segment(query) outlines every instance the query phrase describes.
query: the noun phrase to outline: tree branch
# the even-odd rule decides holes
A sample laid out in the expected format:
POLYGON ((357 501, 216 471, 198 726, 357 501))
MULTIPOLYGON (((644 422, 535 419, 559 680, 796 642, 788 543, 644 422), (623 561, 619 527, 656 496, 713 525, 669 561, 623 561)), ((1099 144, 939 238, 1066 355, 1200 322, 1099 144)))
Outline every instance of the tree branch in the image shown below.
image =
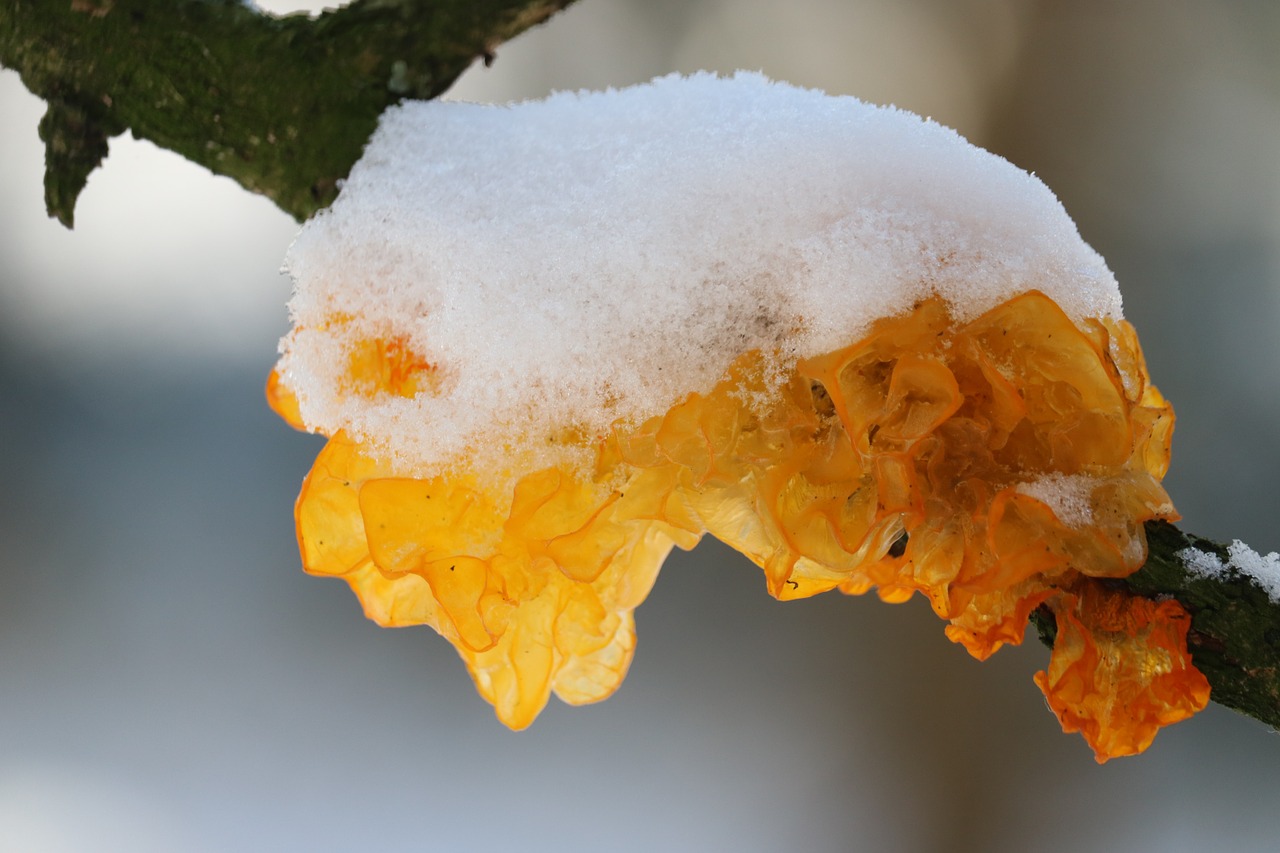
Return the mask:
MULTIPOLYGON (((1280 607, 1256 582, 1234 571, 1207 578, 1189 570, 1179 553, 1191 547, 1212 554, 1227 563, 1227 546, 1187 534, 1168 522, 1154 521, 1146 523, 1149 552, 1144 567, 1121 582, 1133 593, 1155 599, 1173 597, 1192 615, 1192 625, 1187 643, 1195 665, 1209 680, 1212 700, 1280 729, 1280 607)), ((1056 631, 1054 616, 1043 607, 1032 616, 1042 642, 1051 647, 1056 631)))
POLYGON ((551 16, 574 0, 360 0, 315 18, 299 15, 276 17, 234 0, 10 0, 0 4, 0 64, 18 71, 28 89, 49 103, 39 132, 46 145, 46 203, 49 213, 71 227, 75 202, 88 177, 106 154, 108 138, 128 130, 271 199, 299 221, 330 203, 386 107, 404 98, 430 99, 443 93, 477 56, 490 60, 497 45, 551 16))

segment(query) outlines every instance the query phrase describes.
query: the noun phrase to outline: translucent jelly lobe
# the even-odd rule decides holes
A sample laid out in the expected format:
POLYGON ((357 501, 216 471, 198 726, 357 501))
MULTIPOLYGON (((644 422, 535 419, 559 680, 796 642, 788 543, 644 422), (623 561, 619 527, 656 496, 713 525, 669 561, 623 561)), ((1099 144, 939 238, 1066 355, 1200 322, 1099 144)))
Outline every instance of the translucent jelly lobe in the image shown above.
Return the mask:
POLYGON ((1066 732, 1079 731, 1094 749, 1099 764, 1112 757, 1140 753, 1148 747, 1160 728, 1193 716, 1207 704, 1210 688, 1204 676, 1192 666, 1186 640, 1192 619, 1180 604, 1172 600, 1157 602, 1107 589, 1098 583, 1085 581, 1052 602, 1058 631, 1048 668, 1034 677, 1066 732))
POLYGON ((644 599, 674 541, 692 545, 695 538, 658 520, 621 517, 618 497, 555 469, 536 472, 518 481, 514 496, 501 496, 467 477, 419 479, 397 477, 367 456, 341 432, 332 437, 304 482, 295 513, 305 570, 347 579, 371 618, 385 626, 429 625, 456 645, 482 693, 507 725, 519 729, 531 723, 553 692, 574 705, 606 698, 622 682, 636 644, 631 611, 644 599))
MULTIPOLYGON (((948 624, 947 635, 981 659, 1022 637, 1030 611, 1047 602, 1067 624, 1058 637, 1077 651, 1057 652, 1043 685, 1065 726, 1081 730, 1102 757, 1143 749, 1158 725, 1183 717, 1201 694, 1192 681, 1140 680, 1106 655, 1084 654, 1080 632, 1097 600, 1083 578, 1124 578, 1145 562, 1144 521, 1175 514, 1160 481, 1168 464, 1173 411, 1149 383, 1136 337, 1124 322, 1091 321, 1078 328, 1051 299, 1032 290, 966 323, 955 323, 941 299, 924 300, 903 316, 881 320, 861 339, 838 351, 798 361, 779 378, 775 359, 756 350, 742 354, 712 389, 689 394, 664 413, 638 423, 617 421, 607 435, 576 437, 594 456, 593 467, 552 467, 486 480, 457 460, 446 477, 405 477, 341 432, 334 435, 307 478, 296 509, 305 569, 348 579, 371 618, 386 625, 429 624, 455 645, 502 721, 517 729, 529 724, 553 692, 572 704, 603 699, 620 685, 635 647, 632 611, 644 598, 671 546, 691 547, 706 532, 729 544, 763 568, 770 594, 788 600, 836 588, 853 595, 875 589, 885 601, 901 602, 920 591, 948 624), (1136 716, 1095 713, 1099 695, 1116 695, 1149 709, 1136 716)), ((430 393, 431 366, 397 344, 366 342, 349 359, 351 393, 430 393)), ((1152 618, 1119 622, 1113 648, 1127 654, 1122 635, 1150 644, 1152 618)), ((274 374, 268 392, 280 414, 297 424, 297 404, 274 374)))

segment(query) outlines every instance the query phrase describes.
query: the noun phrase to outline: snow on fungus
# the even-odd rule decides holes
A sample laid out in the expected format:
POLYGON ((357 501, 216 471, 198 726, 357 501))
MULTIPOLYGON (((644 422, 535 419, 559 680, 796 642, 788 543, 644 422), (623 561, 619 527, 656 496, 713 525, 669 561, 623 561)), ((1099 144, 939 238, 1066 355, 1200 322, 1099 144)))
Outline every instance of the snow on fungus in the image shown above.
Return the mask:
POLYGON ((372 619, 383 625, 429 625, 453 642, 498 718, 515 729, 529 725, 553 693, 572 704, 603 700, 622 682, 636 645, 633 617, 672 546, 689 548, 708 532, 762 567, 770 594, 788 600, 835 589, 900 602, 922 592, 956 641, 980 659, 1022 639, 1030 611, 1043 604, 1057 614, 1060 641, 1042 685, 1065 727, 1081 730, 1102 758, 1143 749, 1156 729, 1205 703, 1186 657, 1185 616, 1163 605, 1114 600, 1097 579, 1126 577, 1145 561, 1144 520, 1176 517, 1161 482, 1169 461, 1173 411, 1151 383, 1113 277, 1042 182, 919 116, 739 74, 725 79, 702 73, 604 93, 564 93, 507 108, 430 101, 389 109, 334 205, 304 226, 286 261, 295 283, 290 331, 267 395, 288 422, 331 437, 303 485, 295 514, 305 570, 346 579, 372 619))

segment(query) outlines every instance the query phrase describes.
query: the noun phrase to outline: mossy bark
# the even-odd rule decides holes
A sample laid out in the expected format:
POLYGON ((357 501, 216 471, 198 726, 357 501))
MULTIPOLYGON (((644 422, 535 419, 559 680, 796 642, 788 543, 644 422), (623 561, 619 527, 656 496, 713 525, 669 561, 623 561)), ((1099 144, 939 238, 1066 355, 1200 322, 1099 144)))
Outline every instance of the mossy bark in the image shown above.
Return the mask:
POLYGON ((76 198, 106 152, 108 138, 128 130, 267 197, 300 221, 331 202, 385 107, 403 98, 431 99, 444 92, 478 56, 489 60, 498 44, 543 21, 574 0, 360 0, 312 19, 305 14, 276 17, 236 0, 8 0, 0 5, 0 65, 17 70, 28 89, 49 103, 39 131, 46 144, 46 202, 50 215, 71 226, 76 198))

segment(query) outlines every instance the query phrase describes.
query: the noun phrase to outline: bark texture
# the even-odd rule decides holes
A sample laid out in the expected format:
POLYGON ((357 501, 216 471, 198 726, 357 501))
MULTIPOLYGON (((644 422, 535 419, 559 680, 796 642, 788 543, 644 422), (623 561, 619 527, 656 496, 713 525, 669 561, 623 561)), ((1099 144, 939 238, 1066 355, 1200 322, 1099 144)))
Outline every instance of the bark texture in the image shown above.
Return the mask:
POLYGON ((551 16, 574 0, 360 0, 313 18, 304 14, 276 17, 237 0, 8 0, 0 5, 0 65, 17 70, 27 88, 49 104, 38 131, 46 146, 46 203, 49 213, 71 227, 76 199, 107 150, 107 139, 128 130, 263 195, 300 221, 331 202, 385 107, 404 98, 428 99, 441 95, 478 56, 490 61, 497 45, 551 16))

